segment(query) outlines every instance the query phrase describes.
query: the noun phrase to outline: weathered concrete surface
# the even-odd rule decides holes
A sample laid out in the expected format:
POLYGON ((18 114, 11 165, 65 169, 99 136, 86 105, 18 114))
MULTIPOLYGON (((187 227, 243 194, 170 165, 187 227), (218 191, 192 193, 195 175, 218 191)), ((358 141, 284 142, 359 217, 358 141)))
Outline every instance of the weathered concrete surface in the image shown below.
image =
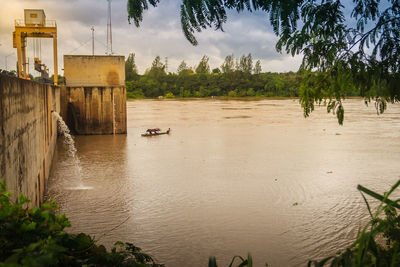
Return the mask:
POLYGON ((64 55, 64 74, 67 87, 96 87, 119 86, 124 86, 125 78, 125 60, 124 56, 90 55, 64 55))
POLYGON ((113 87, 61 87, 61 114, 70 129, 77 134, 87 135, 96 134, 125 134, 127 130, 126 99, 126 90, 125 86, 117 86, 113 87))
POLYGON ((64 71, 66 86, 61 88, 61 115, 64 119, 71 130, 77 134, 123 134, 127 132, 126 111, 125 65, 125 60, 123 56, 64 55, 64 71))
POLYGON ((57 124, 56 120, 52 114, 52 110, 59 112, 60 108, 60 88, 17 78, 1 75, 0 76, 0 179, 5 180, 9 190, 13 193, 15 198, 21 192, 30 199, 32 205, 38 205, 42 203, 45 191, 46 183, 49 175, 57 137, 57 124))

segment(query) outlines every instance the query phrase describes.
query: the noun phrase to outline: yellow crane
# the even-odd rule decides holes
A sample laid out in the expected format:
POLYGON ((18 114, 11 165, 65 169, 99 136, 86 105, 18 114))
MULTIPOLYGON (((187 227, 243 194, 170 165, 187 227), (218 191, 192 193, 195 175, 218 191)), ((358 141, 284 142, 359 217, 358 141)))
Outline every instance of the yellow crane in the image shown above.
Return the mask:
MULTIPOLYGON (((26 53, 27 39, 28 37, 37 38, 52 38, 53 40, 54 73, 54 85, 58 85, 57 47, 57 28, 56 21, 52 20, 46 20, 44 10, 42 9, 24 9, 24 20, 15 20, 15 30, 13 33, 13 47, 17 49, 18 73, 18 77, 26 79, 28 76, 26 69, 26 53)), ((47 72, 46 66, 42 64, 38 58, 35 58, 35 69, 41 72, 42 74, 47 72), (45 66, 43 71, 40 66, 45 66)))

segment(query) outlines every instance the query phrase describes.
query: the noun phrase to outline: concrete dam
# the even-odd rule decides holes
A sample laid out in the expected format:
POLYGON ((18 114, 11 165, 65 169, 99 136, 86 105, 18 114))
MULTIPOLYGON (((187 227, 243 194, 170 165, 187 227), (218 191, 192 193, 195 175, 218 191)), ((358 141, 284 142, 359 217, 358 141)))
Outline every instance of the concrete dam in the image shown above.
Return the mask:
POLYGON ((73 133, 82 135, 103 134, 123 134, 127 133, 126 97, 124 60, 124 56, 72 56, 64 56, 64 71, 66 82, 65 86, 57 86, 45 84, 0 74, 0 180, 5 180, 9 190, 15 199, 21 192, 31 200, 31 206, 43 204, 47 180, 49 176, 57 138, 57 119, 52 115, 53 111, 58 112, 66 123, 73 133))

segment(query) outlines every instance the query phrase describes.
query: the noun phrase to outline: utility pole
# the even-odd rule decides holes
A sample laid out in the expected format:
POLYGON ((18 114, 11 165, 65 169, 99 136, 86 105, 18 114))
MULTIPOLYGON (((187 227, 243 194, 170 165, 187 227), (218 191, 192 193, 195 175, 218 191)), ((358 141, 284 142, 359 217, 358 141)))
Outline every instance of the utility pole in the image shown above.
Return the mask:
POLYGON ((94 57, 94 26, 91 27, 92 35, 92 54, 94 57))

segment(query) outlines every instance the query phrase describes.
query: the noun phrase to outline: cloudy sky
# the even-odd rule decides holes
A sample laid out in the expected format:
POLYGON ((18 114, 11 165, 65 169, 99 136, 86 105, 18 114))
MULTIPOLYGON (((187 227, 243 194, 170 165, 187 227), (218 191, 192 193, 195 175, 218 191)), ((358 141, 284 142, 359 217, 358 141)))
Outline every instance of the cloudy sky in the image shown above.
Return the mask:
MULTIPOLYGON (((263 71, 281 72, 288 71, 297 71, 302 58, 277 53, 275 49, 276 38, 269 23, 267 14, 259 12, 238 14, 233 11, 228 14, 228 21, 224 28, 225 32, 208 30, 195 34, 200 44, 194 47, 186 40, 181 30, 179 14, 179 7, 181 0, 162 0, 160 5, 156 8, 151 8, 144 13, 144 19, 140 29, 127 22, 126 0, 112 0, 112 16, 113 50, 115 54, 127 56, 131 52, 136 53, 136 63, 141 74, 151 65, 154 58, 158 55, 163 59, 168 58, 168 71, 175 72, 180 62, 184 60, 191 66, 197 65, 203 55, 209 56, 211 68, 220 67, 226 55, 234 53, 235 57, 251 53, 254 61, 260 58, 263 71)), ((16 49, 12 49, 12 34, 14 27, 14 20, 23 18, 25 9, 44 9, 47 19, 57 21, 58 33, 58 47, 59 69, 63 75, 63 54, 91 54, 91 26, 95 27, 95 54, 104 55, 106 50, 107 12, 107 0, 0 0, 0 64, 0 68, 5 69, 7 64, 8 70, 15 69, 16 55, 16 49)), ((41 57, 43 62, 50 67, 51 73, 53 68, 52 49, 52 39, 41 39, 41 57)), ((33 62, 34 52, 34 40, 30 38, 28 42, 27 55, 30 61, 33 62)), ((30 71, 34 76, 38 75, 30 65, 30 71)))

